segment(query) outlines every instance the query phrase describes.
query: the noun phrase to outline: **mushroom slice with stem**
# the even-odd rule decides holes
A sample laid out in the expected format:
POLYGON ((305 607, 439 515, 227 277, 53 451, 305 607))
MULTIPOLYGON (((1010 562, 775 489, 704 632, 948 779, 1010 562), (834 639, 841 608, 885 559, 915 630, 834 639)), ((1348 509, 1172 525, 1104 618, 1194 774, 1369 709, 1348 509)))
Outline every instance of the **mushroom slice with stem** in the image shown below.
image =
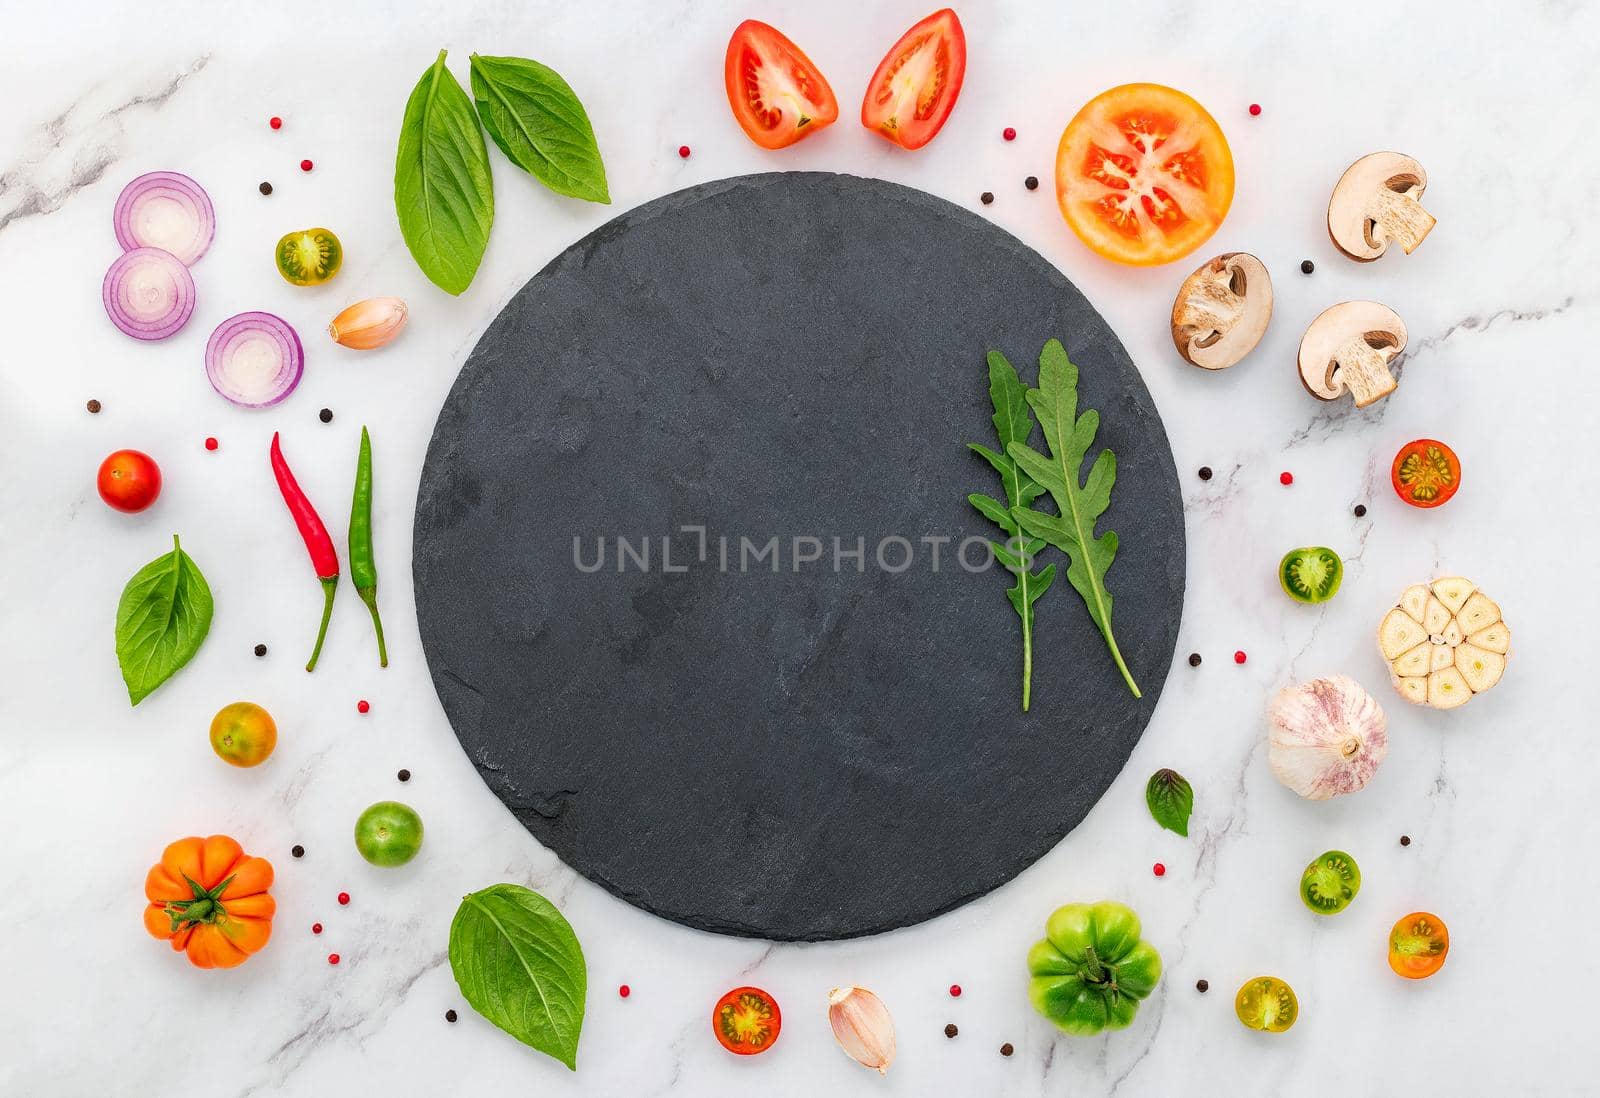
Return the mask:
POLYGON ((1328 208, 1328 228, 1333 244, 1349 258, 1368 263, 1384 255, 1390 242, 1398 242, 1408 255, 1422 243, 1437 221, 1418 201, 1427 185, 1427 174, 1416 159, 1396 152, 1376 152, 1360 158, 1345 171, 1334 189, 1328 208))
POLYGON ((1269 323, 1273 305, 1271 281, 1266 267, 1252 254, 1239 252, 1219 254, 1196 270, 1182 283, 1173 305, 1170 331, 1179 354, 1192 365, 1210 370, 1221 370, 1235 365, 1257 346, 1269 323))
POLYGON ((1309 326, 1300 345, 1298 359, 1300 376, 1307 390, 1316 398, 1330 402, 1348 391, 1358 407, 1365 407, 1390 394, 1397 385, 1388 367, 1405 349, 1408 331, 1395 311, 1374 301, 1348 301, 1334 305, 1319 315, 1309 326))

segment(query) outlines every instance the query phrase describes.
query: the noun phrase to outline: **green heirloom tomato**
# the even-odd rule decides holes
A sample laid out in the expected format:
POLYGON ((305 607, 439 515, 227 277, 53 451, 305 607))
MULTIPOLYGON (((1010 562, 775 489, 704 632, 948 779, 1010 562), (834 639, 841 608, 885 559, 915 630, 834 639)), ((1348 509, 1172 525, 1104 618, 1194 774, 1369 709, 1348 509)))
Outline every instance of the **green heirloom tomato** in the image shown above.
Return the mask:
POLYGON ((1047 920, 1045 938, 1034 945, 1028 953, 1029 997, 1036 1010, 1065 1032, 1078 1036, 1091 1036, 1104 1030, 1125 1028, 1132 1022, 1140 1002, 1152 992, 1161 977, 1161 959, 1156 949, 1140 940, 1140 923, 1134 912, 1123 904, 1108 901, 1092 904, 1071 904, 1058 908, 1047 920))

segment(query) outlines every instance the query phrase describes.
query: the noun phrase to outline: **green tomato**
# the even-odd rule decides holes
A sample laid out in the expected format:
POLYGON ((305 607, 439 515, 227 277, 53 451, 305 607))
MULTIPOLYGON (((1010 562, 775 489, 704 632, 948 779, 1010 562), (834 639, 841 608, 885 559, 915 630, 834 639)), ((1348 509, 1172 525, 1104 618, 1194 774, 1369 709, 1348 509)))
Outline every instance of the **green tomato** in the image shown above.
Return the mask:
POLYGON ((423 839, 423 825, 420 817, 410 806, 394 801, 382 801, 369 806, 359 817, 355 826, 355 841, 359 852, 368 862, 379 866, 392 867, 406 864, 417 854, 423 839))
POLYGON ((326 282, 337 274, 342 264, 342 246, 336 235, 328 229, 318 227, 287 233, 279 241, 275 250, 275 261, 280 274, 291 284, 301 286, 315 286, 326 282))
POLYGON ((1079 1036, 1091 1036, 1104 1030, 1125 1028, 1132 1022, 1140 1002, 1152 992, 1162 976, 1159 952, 1140 939, 1140 923, 1134 912, 1122 904, 1107 901, 1093 904, 1070 904, 1057 909, 1046 922, 1046 936, 1029 950, 1027 962, 1030 975, 1029 998, 1036 1010, 1065 1032, 1079 1036))

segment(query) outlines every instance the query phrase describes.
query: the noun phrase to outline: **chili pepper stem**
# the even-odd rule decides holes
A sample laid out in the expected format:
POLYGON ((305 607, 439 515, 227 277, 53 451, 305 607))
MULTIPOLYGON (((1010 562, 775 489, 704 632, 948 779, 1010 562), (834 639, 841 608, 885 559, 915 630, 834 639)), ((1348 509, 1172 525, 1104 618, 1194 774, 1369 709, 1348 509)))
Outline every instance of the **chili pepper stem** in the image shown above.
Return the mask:
POLYGON ((376 600, 376 587, 371 588, 358 588, 357 593, 370 611, 376 635, 381 668, 386 668, 388 663, 381 619, 376 600))
POLYGON ((313 671, 320 655, 331 615, 338 576, 319 578, 325 593, 325 605, 313 651, 306 667, 307 672, 313 671))

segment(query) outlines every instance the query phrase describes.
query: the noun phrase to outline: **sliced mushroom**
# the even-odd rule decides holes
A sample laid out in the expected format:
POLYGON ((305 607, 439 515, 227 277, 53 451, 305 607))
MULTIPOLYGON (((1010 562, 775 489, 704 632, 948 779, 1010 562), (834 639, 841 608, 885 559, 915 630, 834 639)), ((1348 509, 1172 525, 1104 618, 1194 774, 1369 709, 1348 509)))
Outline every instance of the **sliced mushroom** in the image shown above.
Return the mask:
POLYGON ((1349 301, 1332 306, 1319 315, 1307 329, 1300 346, 1298 360, 1300 376, 1307 390, 1318 399, 1331 401, 1350 391, 1357 407, 1366 407, 1387 395, 1397 387, 1388 365, 1403 352, 1408 335, 1402 319, 1387 306, 1371 301, 1349 301))
POLYGON ((1391 240, 1399 243, 1407 255, 1416 250, 1437 222, 1418 202, 1427 184, 1427 175, 1418 160, 1396 152, 1376 152, 1360 158, 1346 170, 1335 187, 1328 207, 1328 228, 1331 239, 1341 252, 1356 261, 1371 262, 1384 254, 1391 240))
POLYGON ((1191 364, 1211 371, 1234 366, 1259 343, 1271 318, 1273 299, 1270 277, 1262 261, 1247 253, 1225 253, 1210 260, 1185 279, 1174 302, 1171 321, 1172 338, 1180 355, 1191 364))

